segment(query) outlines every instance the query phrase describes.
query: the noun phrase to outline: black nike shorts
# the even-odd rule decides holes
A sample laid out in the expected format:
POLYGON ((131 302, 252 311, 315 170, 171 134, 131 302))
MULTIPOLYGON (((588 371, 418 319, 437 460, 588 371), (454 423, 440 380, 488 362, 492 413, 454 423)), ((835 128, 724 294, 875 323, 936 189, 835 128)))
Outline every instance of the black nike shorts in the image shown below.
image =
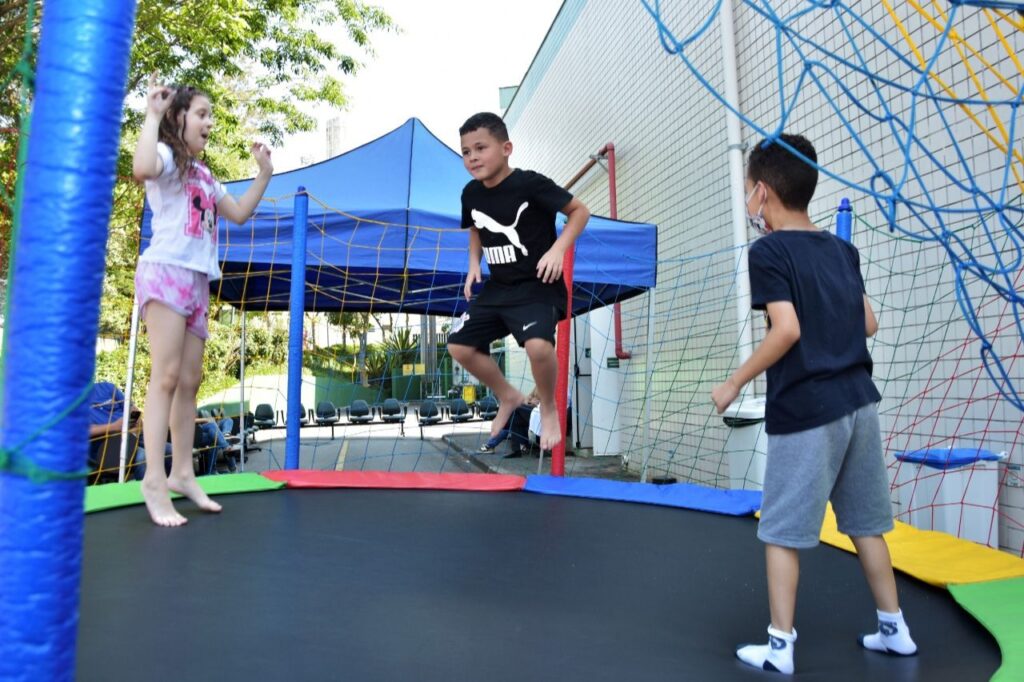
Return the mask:
POLYGON ((529 339, 537 338, 545 340, 554 345, 556 326, 560 318, 558 309, 553 304, 540 302, 498 306, 483 304, 473 301, 469 309, 453 326, 453 331, 449 334, 448 343, 473 347, 488 355, 491 342, 511 334, 522 348, 529 339))

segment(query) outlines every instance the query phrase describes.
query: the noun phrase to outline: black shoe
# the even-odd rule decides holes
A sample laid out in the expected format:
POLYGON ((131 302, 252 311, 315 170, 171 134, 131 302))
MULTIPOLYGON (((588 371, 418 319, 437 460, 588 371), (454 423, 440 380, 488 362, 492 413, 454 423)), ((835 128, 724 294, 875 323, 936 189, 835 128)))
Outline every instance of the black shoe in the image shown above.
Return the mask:
POLYGON ((505 455, 504 455, 503 459, 507 459, 520 458, 523 456, 523 452, 521 449, 517 449, 505 455))

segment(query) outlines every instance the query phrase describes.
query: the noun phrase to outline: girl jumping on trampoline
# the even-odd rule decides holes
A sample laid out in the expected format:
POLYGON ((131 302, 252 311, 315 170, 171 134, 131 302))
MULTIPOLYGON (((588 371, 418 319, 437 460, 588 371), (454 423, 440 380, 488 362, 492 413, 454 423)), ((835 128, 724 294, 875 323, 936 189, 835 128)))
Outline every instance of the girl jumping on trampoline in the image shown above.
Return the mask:
POLYGON ((155 75, 150 79, 145 121, 138 140, 133 162, 134 178, 145 183, 146 196, 153 210, 152 240, 140 257, 135 277, 136 295, 150 341, 152 368, 144 414, 146 451, 161 452, 169 427, 172 445, 172 464, 169 476, 161 466, 148 466, 141 488, 152 522, 162 526, 180 526, 187 520, 175 510, 168 492, 182 493, 204 511, 219 512, 222 507, 207 496, 196 480, 192 460, 196 397, 202 374, 202 362, 208 330, 209 282, 219 278, 217 214, 239 224, 250 218, 263 195, 273 172, 270 149, 259 142, 250 148, 260 171, 246 192, 236 202, 198 158, 206 146, 213 124, 210 97, 192 87, 168 87, 157 83, 155 75))

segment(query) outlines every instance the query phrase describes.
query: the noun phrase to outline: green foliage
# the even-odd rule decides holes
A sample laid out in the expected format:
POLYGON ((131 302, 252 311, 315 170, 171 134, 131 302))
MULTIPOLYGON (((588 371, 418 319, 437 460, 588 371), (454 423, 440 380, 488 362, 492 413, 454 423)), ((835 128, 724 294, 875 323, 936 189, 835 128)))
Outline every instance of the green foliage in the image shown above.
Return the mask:
MULTIPOLYGON (((127 373, 129 348, 128 344, 120 344, 112 350, 98 353, 96 359, 95 381, 108 381, 124 389, 127 373)), ((134 383, 132 394, 132 402, 136 405, 143 406, 148 387, 148 379, 151 368, 148 339, 144 336, 140 336, 135 358, 134 383)))
POLYGON ((369 313, 345 312, 329 312, 327 316, 329 324, 342 328, 343 339, 343 343, 347 342, 348 337, 357 338, 362 334, 369 331, 373 326, 369 313))
MULTIPOLYGON (((100 316, 101 335, 124 341, 129 335, 143 198, 142 188, 131 178, 131 162, 137 133, 144 116, 143 103, 149 74, 156 73, 162 82, 191 84, 209 93, 214 104, 216 122, 205 160, 217 178, 227 180, 250 176, 256 171, 248 149, 256 138, 278 146, 288 134, 315 129, 315 121, 305 109, 317 103, 343 108, 347 103, 341 78, 355 72, 361 63, 349 50, 370 55, 370 34, 393 29, 391 18, 378 8, 353 0, 207 0, 201 3, 138 0, 121 137, 100 316)), ((17 123, 20 117, 18 82, 9 80, 21 53, 28 2, 45 9, 39 0, 0 0, 0 188, 13 196, 17 165, 17 123)), ((237 380, 240 363, 240 326, 219 324, 213 314, 204 365, 204 394, 213 386, 237 380)), ((250 325, 247 343, 247 372, 282 367, 287 363, 287 330, 250 325)), ((127 363, 127 346, 97 356, 97 377, 123 385, 127 363)), ((6 272, 12 215, 0 205, 0 271, 6 272)), ((148 351, 142 341, 136 360, 136 395, 141 403, 149 370, 148 351)), ((30 33, 34 45, 38 40, 38 29, 30 33)))
POLYGON ((386 351, 381 347, 374 345, 368 351, 366 357, 366 372, 369 383, 374 386, 381 385, 385 393, 389 393, 391 381, 391 363, 386 351))
MULTIPOLYGON (((282 325, 269 327, 255 323, 260 320, 260 316, 248 312, 247 327, 246 352, 247 373, 254 373, 249 370, 249 365, 258 366, 283 367, 287 365, 288 351, 288 329, 282 325)), ((231 373, 237 378, 240 366, 237 361, 231 367, 231 373)), ((240 357, 240 343, 236 347, 236 355, 240 357)))
POLYGON ((412 337, 412 331, 407 328, 398 328, 387 335, 384 342, 384 349, 388 357, 392 369, 401 369, 403 364, 410 364, 416 362, 418 352, 418 345, 412 337))
POLYGON ((343 379, 348 382, 356 381, 357 366, 354 349, 342 344, 336 344, 331 346, 306 351, 303 355, 303 366, 308 369, 315 376, 333 379, 343 379))

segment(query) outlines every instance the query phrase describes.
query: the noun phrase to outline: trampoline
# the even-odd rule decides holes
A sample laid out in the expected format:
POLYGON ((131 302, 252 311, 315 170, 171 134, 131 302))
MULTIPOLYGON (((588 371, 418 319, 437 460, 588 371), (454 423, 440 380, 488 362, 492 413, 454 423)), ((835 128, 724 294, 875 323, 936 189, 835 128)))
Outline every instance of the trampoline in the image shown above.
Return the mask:
MULTIPOLYGON (((519 492, 466 492, 446 490, 287 489, 230 496, 222 515, 204 515, 185 502, 177 505, 190 519, 186 529, 158 529, 139 506, 86 515, 76 678, 83 680, 131 679, 562 680, 779 679, 744 666, 731 653, 738 643, 762 640, 768 620, 763 553, 752 518, 650 505, 519 492)), ((999 668, 1001 658, 996 641, 944 591, 897 573, 900 598, 922 653, 912 658, 893 658, 860 649, 855 636, 874 627, 873 602, 854 555, 824 545, 804 553, 796 623, 801 636, 797 650, 798 680, 985 680, 999 668)))

